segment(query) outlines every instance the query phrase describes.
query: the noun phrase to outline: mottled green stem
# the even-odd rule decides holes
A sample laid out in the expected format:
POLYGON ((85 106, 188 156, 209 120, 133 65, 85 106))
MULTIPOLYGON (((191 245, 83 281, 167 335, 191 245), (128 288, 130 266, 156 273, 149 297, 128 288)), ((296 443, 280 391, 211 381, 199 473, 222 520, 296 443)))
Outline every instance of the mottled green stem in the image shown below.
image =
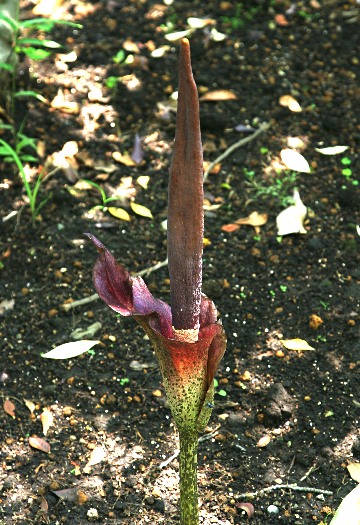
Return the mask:
POLYGON ((180 447, 180 519, 181 525, 198 525, 199 521, 198 506, 197 473, 197 459, 198 437, 198 433, 191 431, 180 431, 179 435, 180 447))

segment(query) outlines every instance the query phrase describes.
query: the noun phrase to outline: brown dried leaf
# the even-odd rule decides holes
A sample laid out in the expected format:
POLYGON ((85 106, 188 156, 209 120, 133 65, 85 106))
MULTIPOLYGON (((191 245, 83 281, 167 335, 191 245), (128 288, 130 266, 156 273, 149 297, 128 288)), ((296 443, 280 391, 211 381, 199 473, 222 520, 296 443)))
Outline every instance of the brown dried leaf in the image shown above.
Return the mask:
POLYGON ((226 232, 231 233, 234 231, 235 231, 241 227, 237 224, 230 224, 232 223, 224 225, 221 228, 221 230, 226 232))
POLYGON ((43 439, 36 436, 32 436, 30 437, 29 438, 29 445, 33 448, 37 449, 46 453, 50 453, 50 444, 43 439))
POLYGON ((281 14, 276 14, 274 18, 275 21, 277 25, 282 26, 288 26, 289 24, 288 20, 286 19, 285 15, 281 14))
POLYGON ((50 409, 46 408, 45 407, 40 417, 43 429, 43 434, 46 435, 49 429, 53 424, 54 422, 54 418, 52 413, 50 409))
POLYGON ((13 418, 15 418, 15 405, 8 399, 6 399, 3 406, 5 412, 13 418))
POLYGON ((66 500, 71 502, 75 502, 77 498, 78 487, 72 487, 68 488, 55 491, 56 490, 52 491, 58 498, 66 500))
POLYGON ((80 112, 80 107, 78 103, 74 101, 70 101, 65 98, 63 91, 59 89, 57 94, 52 101, 50 105, 53 109, 57 109, 64 112, 64 113, 73 114, 79 114, 80 112))
POLYGON ((198 99, 202 102, 213 102, 231 100, 236 100, 237 96, 232 91, 228 90, 215 90, 211 91, 208 91, 198 99))

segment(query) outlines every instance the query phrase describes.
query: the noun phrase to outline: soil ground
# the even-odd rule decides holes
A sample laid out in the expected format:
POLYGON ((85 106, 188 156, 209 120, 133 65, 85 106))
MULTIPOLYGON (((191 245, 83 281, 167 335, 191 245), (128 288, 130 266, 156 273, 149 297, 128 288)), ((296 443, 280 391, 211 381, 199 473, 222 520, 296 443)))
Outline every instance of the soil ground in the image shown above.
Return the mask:
MULTIPOLYGON (((82 233, 93 232, 131 272, 138 272, 166 259, 166 234, 161 224, 166 218, 167 181, 174 133, 174 112, 167 109, 169 97, 177 85, 177 44, 166 40, 165 32, 186 30, 188 17, 211 18, 214 23, 191 34, 193 72, 200 92, 229 89, 237 98, 200 103, 205 161, 210 162, 249 132, 235 131, 237 125, 251 125, 255 130, 266 121, 270 128, 226 157, 206 180, 206 246, 204 252, 204 292, 215 301, 228 336, 227 351, 216 375, 218 383, 215 406, 209 427, 198 447, 201 524, 241 524, 250 521, 238 504, 252 501, 255 511, 251 524, 318 524, 328 519, 344 497, 356 484, 345 467, 360 460, 359 411, 359 323, 360 280, 359 249, 360 200, 358 187, 360 126, 359 49, 360 6, 357 1, 265 2, 173 2, 170 6, 146 1, 58 2, 54 16, 83 23, 83 30, 58 25, 50 37, 64 46, 61 54, 36 63, 23 57, 19 64, 18 89, 37 90, 49 103, 27 100, 16 106, 16 121, 26 135, 37 139, 41 163, 60 164, 56 155, 69 140, 78 151, 67 151, 69 165, 43 181, 39 198, 50 197, 33 225, 20 179, 11 165, 1 162, 1 255, 0 380, 4 409, 0 413, 1 470, 0 523, 21 525, 36 523, 83 525, 92 520, 106 524, 177 524, 178 478, 176 457, 177 439, 152 348, 134 321, 118 317, 99 300, 66 310, 63 306, 95 293, 90 275, 97 254, 82 233), (278 237, 275 220, 296 186, 308 210, 304 233, 278 237), (101 340, 91 353, 69 360, 45 360, 41 354, 76 337, 75 330, 87 331, 83 338, 101 340), (298 149, 311 165, 311 173, 285 171, 279 152, 287 147, 298 149), (100 207, 100 193, 93 187, 79 183, 78 178, 97 182, 108 196, 118 195, 109 205, 127 208, 132 221, 122 221, 100 207), (246 224, 231 232, 226 226, 254 211, 268 214, 268 220, 258 231, 246 224), (280 341, 297 338, 307 341, 315 350, 287 350, 280 341), (137 134, 142 138, 143 160, 138 164, 128 161, 137 134), (301 106, 302 112, 292 111, 278 102, 283 95, 292 95, 301 106), (133 64, 116 64, 112 58, 122 49, 136 58, 133 64), (314 148, 347 145, 343 155, 323 155, 314 148), (153 220, 134 213, 130 201, 151 209, 153 220), (51 447, 48 454, 30 445, 29 438, 45 440, 51 447), (212 28, 227 36, 219 42, 210 38, 212 28), (112 89, 105 87, 108 77, 121 78, 112 89), (50 413, 53 420, 45 436, 43 426, 50 413), (165 45, 163 56, 154 57, 152 52, 165 45), (306 489, 280 488, 291 483, 306 489), (96 322, 95 334, 86 330, 96 322)), ((166 265, 144 277, 154 295, 170 300, 166 265)), ((42 15, 32 11, 35 3, 22 2, 22 19, 42 15)), ((1 138, 12 140, 4 131, 1 138)))

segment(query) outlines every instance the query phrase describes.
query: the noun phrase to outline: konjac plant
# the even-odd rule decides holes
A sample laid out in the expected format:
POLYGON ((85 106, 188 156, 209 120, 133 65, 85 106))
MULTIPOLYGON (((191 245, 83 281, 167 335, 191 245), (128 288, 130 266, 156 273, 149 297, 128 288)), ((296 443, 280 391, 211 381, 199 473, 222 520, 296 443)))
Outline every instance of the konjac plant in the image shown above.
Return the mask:
POLYGON ((131 277, 129 273, 97 238, 90 233, 86 234, 100 253, 93 270, 93 280, 98 295, 108 306, 123 316, 133 316, 145 331, 153 345, 160 367, 169 405, 179 434, 180 452, 179 456, 180 474, 180 520, 182 525, 195 525, 199 524, 197 480, 197 461, 198 433, 204 431, 212 412, 214 392, 214 375, 227 347, 224 329, 217 319, 217 311, 213 302, 202 293, 202 260, 204 225, 203 202, 203 162, 197 89, 192 73, 189 41, 185 38, 181 43, 179 61, 178 103, 174 149, 170 171, 168 195, 168 262, 170 278, 170 305, 158 299, 154 298, 141 277, 131 277))

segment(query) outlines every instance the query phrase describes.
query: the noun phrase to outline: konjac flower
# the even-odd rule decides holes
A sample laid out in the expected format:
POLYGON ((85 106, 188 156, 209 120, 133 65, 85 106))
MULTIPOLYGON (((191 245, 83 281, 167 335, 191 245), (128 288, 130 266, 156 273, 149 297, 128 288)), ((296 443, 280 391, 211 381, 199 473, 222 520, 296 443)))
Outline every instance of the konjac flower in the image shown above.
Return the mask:
POLYGON ((189 42, 185 38, 181 44, 179 63, 179 89, 175 139, 173 157, 170 171, 168 213, 168 257, 169 265, 171 306, 153 296, 141 277, 132 277, 101 242, 91 234, 86 234, 96 247, 100 254, 93 271, 93 281, 100 298, 112 309, 124 316, 133 316, 146 332, 153 344, 160 366, 170 408, 179 431, 180 443, 180 515, 182 525, 197 525, 198 519, 196 473, 197 432, 204 429, 211 414, 214 391, 214 376, 226 346, 226 338, 222 325, 217 319, 217 312, 214 303, 201 292, 202 276, 202 251, 204 227, 203 206, 203 166, 199 116, 199 106, 196 86, 192 75, 189 42))

